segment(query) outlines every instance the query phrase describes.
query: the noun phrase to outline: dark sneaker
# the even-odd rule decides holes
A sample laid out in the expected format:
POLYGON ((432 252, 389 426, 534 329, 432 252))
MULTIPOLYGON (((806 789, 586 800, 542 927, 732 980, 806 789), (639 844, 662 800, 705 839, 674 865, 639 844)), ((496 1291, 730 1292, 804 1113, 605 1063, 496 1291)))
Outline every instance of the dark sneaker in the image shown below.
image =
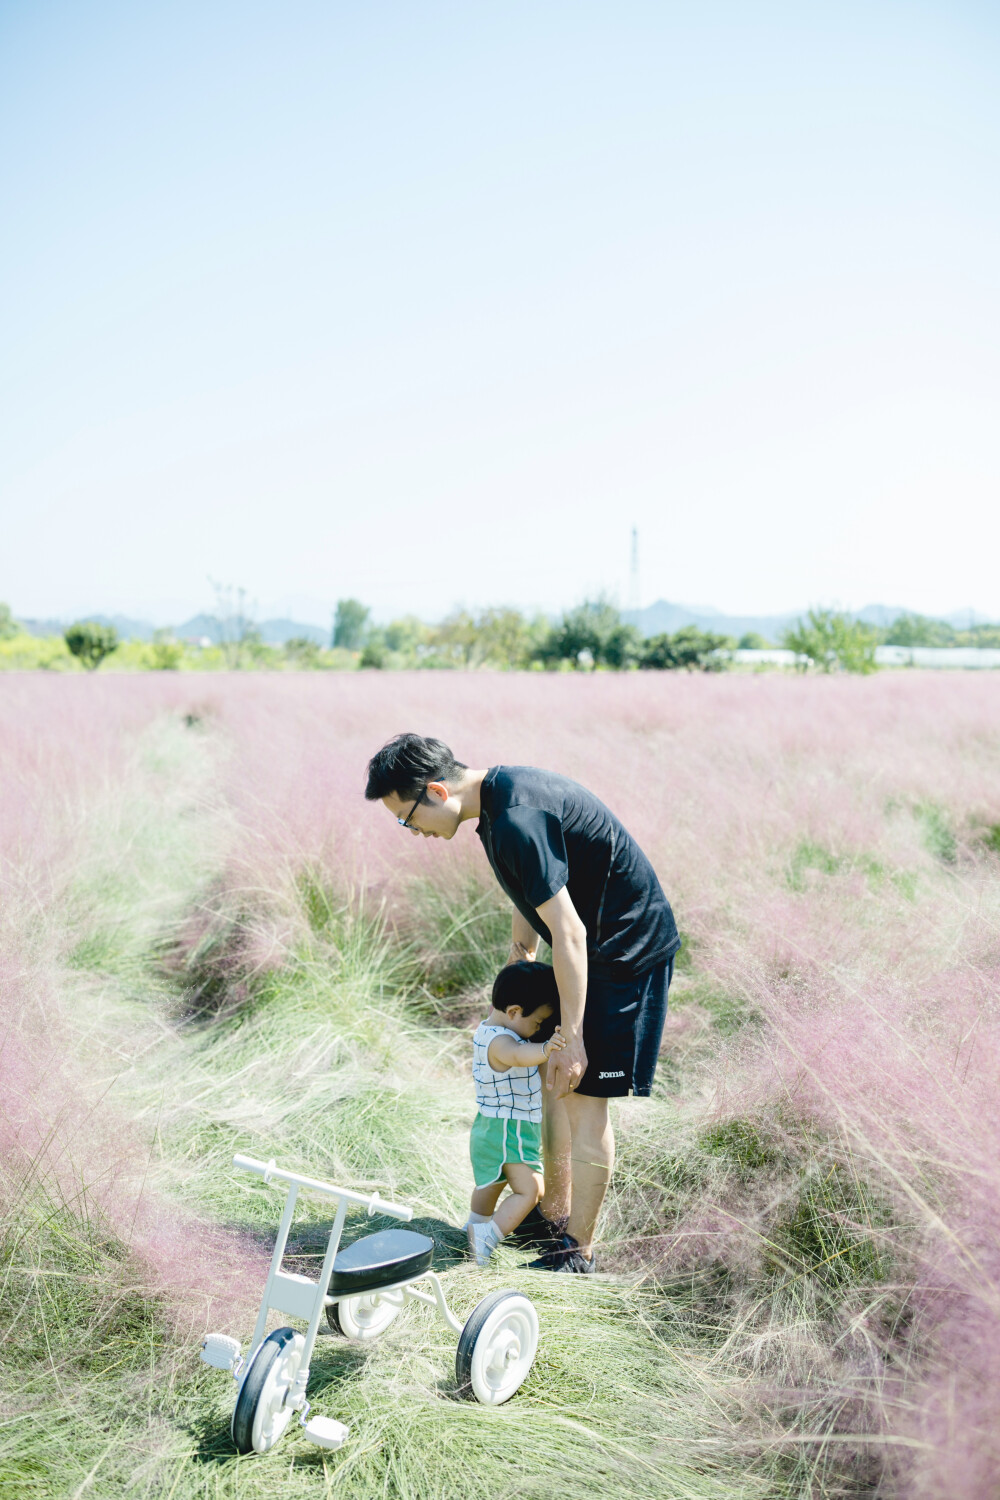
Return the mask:
POLYGON ((538 1249, 551 1252, 562 1244, 561 1237, 564 1227, 550 1221, 535 1206, 520 1224, 506 1236, 507 1241, 523 1249, 538 1249))
POLYGON ((556 1247, 527 1264, 530 1269, 577 1274, 593 1274, 596 1270, 596 1256, 592 1256, 589 1262, 580 1250, 578 1241, 570 1235, 564 1234, 556 1247))

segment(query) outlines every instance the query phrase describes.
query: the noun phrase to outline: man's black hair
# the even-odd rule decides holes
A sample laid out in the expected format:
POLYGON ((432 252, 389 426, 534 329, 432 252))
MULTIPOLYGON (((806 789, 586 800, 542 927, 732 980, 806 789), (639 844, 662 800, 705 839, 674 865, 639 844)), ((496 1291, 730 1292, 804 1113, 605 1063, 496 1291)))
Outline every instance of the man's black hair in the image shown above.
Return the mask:
POLYGON ((412 733, 402 733, 386 743, 370 760, 367 770, 366 800, 375 801, 394 793, 403 801, 415 799, 422 793, 429 782, 457 782, 467 767, 455 758, 450 748, 439 740, 412 733))
POLYGON ((550 1026, 552 1030, 559 1019, 559 995, 553 968, 549 965, 532 960, 520 960, 501 969, 494 982, 492 993, 492 1006, 499 1011, 506 1011, 512 1004, 520 1005, 523 1015, 528 1016, 546 1004, 553 1008, 553 1016, 542 1026, 550 1026))

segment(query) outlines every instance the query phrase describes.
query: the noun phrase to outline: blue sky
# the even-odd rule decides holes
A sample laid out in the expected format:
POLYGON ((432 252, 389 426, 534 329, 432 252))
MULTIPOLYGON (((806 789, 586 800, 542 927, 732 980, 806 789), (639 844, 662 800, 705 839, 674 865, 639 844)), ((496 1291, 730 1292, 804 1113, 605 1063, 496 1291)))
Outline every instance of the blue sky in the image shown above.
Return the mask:
POLYGON ((627 599, 630 527, 640 528, 641 594, 749 612, 877 600, 938 612, 969 605, 1000 618, 1000 259, 999 12, 983 4, 591 3, 369 4, 7 2, 0 10, 0 397, 7 431, 0 453, 0 596, 25 615, 120 609, 166 622, 212 604, 209 577, 246 587, 261 609, 323 621, 336 597, 356 593, 383 615, 505 602, 553 610, 601 588, 627 599))

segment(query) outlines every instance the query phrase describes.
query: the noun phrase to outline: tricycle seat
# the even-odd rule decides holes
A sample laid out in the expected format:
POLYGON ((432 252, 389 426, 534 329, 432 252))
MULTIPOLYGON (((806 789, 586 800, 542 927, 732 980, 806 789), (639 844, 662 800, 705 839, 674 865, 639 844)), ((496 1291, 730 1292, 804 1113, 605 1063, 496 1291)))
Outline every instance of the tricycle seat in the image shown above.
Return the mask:
POLYGON ((329 1296, 348 1296, 401 1282, 418 1276, 430 1269, 433 1252, 433 1241, 428 1237, 411 1231, 387 1230, 365 1236, 337 1254, 329 1287, 329 1296))

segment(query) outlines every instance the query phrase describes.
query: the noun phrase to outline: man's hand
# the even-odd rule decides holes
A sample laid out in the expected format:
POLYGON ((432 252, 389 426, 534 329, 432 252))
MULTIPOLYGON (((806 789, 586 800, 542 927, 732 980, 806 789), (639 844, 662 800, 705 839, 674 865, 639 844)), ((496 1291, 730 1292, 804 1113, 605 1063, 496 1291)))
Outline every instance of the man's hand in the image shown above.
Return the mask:
POLYGON ((546 1088, 557 1098, 565 1097, 574 1091, 587 1068, 587 1058, 581 1036, 573 1036, 565 1039, 565 1046, 551 1055, 546 1068, 546 1088))
POLYGON ((507 960, 507 965, 523 961, 535 961, 539 940, 539 935, 515 906, 512 913, 512 929, 510 954, 507 960))
POLYGON ((546 1086, 557 1099, 573 1092, 586 1070, 587 1059, 582 1037, 588 970, 585 926, 574 907, 567 888, 563 887, 558 893, 538 908, 539 917, 551 934, 553 964, 560 1000, 560 1021, 567 1045, 550 1059, 546 1069, 546 1086))
POLYGON ((534 962, 536 958, 536 952, 534 948, 529 949, 524 943, 517 941, 513 941, 507 961, 507 965, 526 960, 534 962))

